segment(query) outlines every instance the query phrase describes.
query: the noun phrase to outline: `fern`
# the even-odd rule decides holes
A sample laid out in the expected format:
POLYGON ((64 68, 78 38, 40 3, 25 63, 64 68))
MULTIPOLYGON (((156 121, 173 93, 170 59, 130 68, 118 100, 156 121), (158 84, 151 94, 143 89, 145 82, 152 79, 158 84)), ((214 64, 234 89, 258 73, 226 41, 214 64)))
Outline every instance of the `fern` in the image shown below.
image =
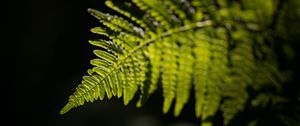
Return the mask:
MULTIPOLYGON (((90 62, 94 67, 88 70, 88 75, 84 76, 82 82, 78 86, 75 93, 70 96, 68 104, 59 113, 64 114, 71 109, 82 105, 86 102, 92 102, 98 99, 103 100, 105 96, 109 99, 114 96, 119 98, 123 97, 124 104, 127 105, 134 97, 139 90, 139 100, 136 107, 142 106, 150 95, 155 92, 157 86, 162 86, 164 99, 163 104, 163 113, 168 113, 173 103, 174 105, 174 116, 179 116, 184 106, 189 101, 191 89, 195 89, 195 116, 202 119, 202 125, 207 126, 212 125, 212 119, 220 109, 223 112, 224 124, 228 125, 233 118, 240 112, 244 110, 249 97, 247 92, 247 88, 258 90, 265 85, 272 84, 280 88, 281 75, 277 67, 272 50, 263 39, 269 37, 264 30, 268 28, 269 22, 259 19, 263 16, 272 17, 273 11, 264 12, 264 10, 255 8, 254 6, 248 5, 249 1, 246 0, 242 2, 237 1, 219 0, 198 0, 184 1, 176 0, 172 1, 168 0, 133 0, 127 5, 136 5, 143 15, 136 15, 128 10, 131 6, 127 8, 122 7, 114 1, 108 0, 104 3, 112 9, 118 12, 121 16, 107 14, 90 8, 88 12, 96 18, 104 26, 91 29, 92 32, 100 35, 106 37, 106 39, 94 40, 88 42, 100 48, 93 51, 97 57, 90 62), (161 85, 157 84, 161 81, 161 85)), ((266 0, 266 2, 261 2, 263 5, 274 4, 273 0, 266 0)))

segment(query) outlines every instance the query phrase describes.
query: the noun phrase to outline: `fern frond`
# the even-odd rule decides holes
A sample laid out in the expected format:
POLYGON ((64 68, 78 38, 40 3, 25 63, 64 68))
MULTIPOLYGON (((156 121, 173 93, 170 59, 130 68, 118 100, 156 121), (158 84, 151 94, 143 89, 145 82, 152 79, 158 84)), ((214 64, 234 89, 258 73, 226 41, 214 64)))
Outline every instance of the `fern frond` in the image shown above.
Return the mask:
POLYGON ((207 125, 211 125, 210 120, 206 120, 211 117, 216 113, 219 108, 219 105, 221 101, 222 96, 221 91, 222 86, 226 83, 224 80, 227 79, 228 71, 227 67, 228 63, 226 56, 228 51, 227 43, 225 40, 228 38, 218 38, 227 32, 223 30, 219 29, 216 35, 211 34, 211 29, 206 29, 206 31, 199 32, 198 34, 202 33, 202 36, 198 35, 194 52, 196 56, 196 64, 194 70, 194 76, 195 92, 196 100, 195 111, 196 117, 200 117, 202 115, 203 124, 207 125), (203 65, 197 65, 201 63, 203 65), (217 67, 211 67, 213 66, 219 66, 217 67))
POLYGON ((244 105, 248 99, 248 95, 246 91, 247 87, 253 84, 254 67, 256 66, 253 54, 253 50, 252 47, 253 41, 249 38, 249 34, 247 32, 243 31, 235 31, 237 32, 232 32, 232 37, 233 41, 236 41, 236 48, 232 50, 231 61, 232 66, 231 70, 232 74, 227 87, 224 91, 224 96, 229 99, 224 102, 223 106, 223 110, 224 124, 229 124, 229 122, 236 114, 244 109, 244 105))
POLYGON ((138 27, 134 26, 133 24, 128 22, 128 21, 123 19, 123 18, 116 16, 112 16, 108 14, 105 14, 101 12, 94 9, 88 9, 88 12, 95 17, 104 25, 108 27, 112 30, 117 32, 121 32, 125 34, 132 35, 134 35, 130 37, 140 37, 142 35, 140 30, 143 30, 138 27))
POLYGON ((163 98, 164 96, 163 111, 165 113, 167 113, 169 110, 175 97, 176 92, 177 76, 177 58, 176 58, 178 54, 177 53, 176 49, 178 48, 176 44, 177 43, 172 42, 175 41, 171 36, 171 38, 167 37, 162 40, 162 43, 164 50, 162 50, 162 58, 163 56, 162 63, 163 64, 161 67, 162 75, 163 98))
POLYGON ((160 62, 162 58, 162 51, 160 50, 163 50, 162 45, 161 43, 157 42, 157 44, 155 44, 149 45, 148 52, 149 52, 149 56, 151 67, 150 72, 151 70, 151 78, 149 86, 149 94, 152 94, 157 88, 157 84, 159 80, 160 72, 160 70, 161 62, 160 62))
POLYGON ((92 33, 98 34, 106 37, 108 39, 94 40, 90 40, 89 43, 99 48, 93 51, 97 58, 89 61, 94 67, 87 71, 88 75, 84 76, 81 82, 74 93, 69 97, 69 101, 65 107, 61 110, 60 114, 64 114, 73 108, 98 99, 103 100, 105 96, 109 99, 114 96, 119 98, 123 97, 124 104, 127 105, 139 91, 139 99, 135 106, 139 107, 142 106, 150 95, 154 93, 158 86, 162 86, 162 90, 164 99, 163 104, 163 113, 168 113, 174 102, 174 116, 179 116, 186 103, 188 103, 190 96, 190 92, 193 87, 195 99, 195 116, 201 119, 202 125, 207 126, 213 126, 212 120, 218 111, 222 111, 224 125, 229 125, 233 118, 244 109, 246 103, 249 97, 248 88, 256 90, 269 83, 279 85, 277 79, 280 74, 276 64, 272 65, 274 59, 272 54, 273 50, 264 43, 264 34, 261 34, 261 29, 266 28, 264 24, 260 24, 252 7, 245 6, 243 2, 223 0, 197 0, 185 1, 177 0, 173 1, 169 0, 132 0, 129 4, 135 4, 137 10, 141 11, 141 15, 135 15, 118 4, 114 1, 108 0, 104 3, 111 9, 119 13, 119 16, 107 14, 93 9, 88 9, 89 13, 99 20, 103 27, 96 27, 91 29, 92 33), (268 57, 264 59, 262 55, 266 55, 268 57), (161 85, 158 84, 161 79, 161 85))
POLYGON ((134 22, 141 26, 141 29, 138 29, 138 27, 134 27, 136 28, 136 31, 141 32, 139 33, 143 36, 144 34, 148 34, 152 35, 154 34, 146 24, 141 20, 136 17, 135 17, 128 12, 119 8, 119 7, 114 5, 114 3, 110 0, 109 0, 105 2, 106 5, 112 9, 129 18, 134 22), (144 32, 142 29, 142 28, 146 30, 144 32))
POLYGON ((199 38, 195 41, 195 47, 193 50, 193 52, 195 56, 195 62, 193 71, 194 85, 196 102, 195 107, 195 111, 196 117, 200 117, 203 112, 204 106, 205 97, 207 84, 208 80, 207 75, 208 77, 209 71, 210 57, 211 53, 209 49, 210 49, 210 44, 207 40, 199 38))
POLYGON ((178 39, 177 40, 179 44, 178 51, 178 57, 177 61, 178 65, 178 71, 182 71, 179 73, 177 73, 177 77, 176 96, 176 102, 174 110, 174 114, 175 116, 179 116, 184 106, 188 101, 190 93, 190 90, 192 86, 191 84, 192 82, 192 75, 194 62, 194 58, 192 54, 193 41, 193 37, 189 34, 193 34, 190 32, 188 32, 184 34, 180 34, 178 39))
MULTIPOLYGON (((172 35, 178 33, 183 32, 197 28, 199 28, 211 25, 211 21, 205 21, 203 22, 199 22, 185 26, 173 29, 169 31, 160 34, 146 41, 140 43, 140 45, 135 48, 130 50, 130 52, 124 52, 124 54, 118 54, 117 57, 115 55, 99 50, 95 50, 94 53, 100 58, 112 64, 112 67, 107 68, 103 67, 95 67, 90 70, 89 74, 99 80, 95 85, 101 85, 105 90, 107 97, 110 98, 116 95, 116 85, 120 83, 124 82, 123 93, 123 98, 125 106, 132 99, 138 88, 144 80, 139 79, 140 76, 145 76, 146 72, 145 68, 141 70, 134 68, 142 66, 137 64, 143 64, 144 67, 146 67, 146 58, 142 59, 136 56, 140 57, 137 52, 146 53, 142 51, 150 44, 154 42, 160 42, 158 38, 167 38, 172 35), (118 80, 117 83, 113 83, 114 76, 121 76, 122 80, 118 80)), ((69 109, 63 109, 60 113, 66 113, 70 108, 68 107, 76 107, 83 104, 82 97, 85 97, 94 91, 95 86, 90 87, 92 90, 88 88, 83 88, 79 85, 78 91, 73 94, 75 98, 71 98, 75 100, 68 100, 72 102, 80 101, 81 104, 75 103, 70 103, 65 106, 69 109)), ((126 49, 128 46, 118 45, 126 49)), ((170 104, 166 101, 165 105, 172 105, 170 104)), ((175 99, 175 92, 173 97, 175 99)), ((165 108, 166 113, 168 109, 165 108)), ((90 99, 85 99, 88 100, 90 99)))
POLYGON ((89 43, 93 45, 104 49, 111 53, 115 54, 113 55, 117 55, 121 53, 122 53, 122 49, 119 48, 117 44, 111 41, 104 40, 100 39, 101 40, 90 40, 89 43))

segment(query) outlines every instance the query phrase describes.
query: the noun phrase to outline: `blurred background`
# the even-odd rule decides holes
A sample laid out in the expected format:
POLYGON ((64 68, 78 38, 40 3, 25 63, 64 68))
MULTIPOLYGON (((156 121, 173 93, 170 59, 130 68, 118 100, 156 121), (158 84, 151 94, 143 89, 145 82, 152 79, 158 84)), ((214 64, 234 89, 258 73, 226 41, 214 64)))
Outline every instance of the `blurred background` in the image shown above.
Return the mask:
MULTIPOLYGON (((95 57, 92 52, 94 47, 88 43, 89 39, 98 38, 89 32, 90 29, 98 25, 98 21, 87 13, 87 8, 94 8, 106 12, 110 12, 104 5, 102 0, 25 0, 11 1, 1 2, 2 16, 2 30, 4 33, 1 42, 2 60, 5 77, 2 80, 2 97, 3 113, 5 124, 12 125, 45 126, 130 126, 161 126, 165 125, 176 126, 194 126, 199 125, 199 119, 195 119, 194 114, 194 101, 192 101, 185 107, 181 116, 177 118, 173 118, 172 112, 163 115, 161 110, 162 102, 161 92, 157 92, 152 96, 144 107, 140 108, 136 108, 133 100, 128 106, 124 106, 120 99, 96 101, 92 104, 86 104, 83 106, 72 110, 63 116, 59 115, 60 109, 67 103, 68 97, 74 91, 76 86, 80 83, 82 77, 91 66, 88 61, 95 57)), ((281 62, 295 71, 299 71, 299 61, 281 62)), ((299 41, 299 30, 291 31, 295 28, 289 32, 294 33, 290 41, 299 41)), ((292 48, 299 52, 299 42, 294 42, 292 48)), ((299 56, 298 53, 293 52, 296 60, 299 56)), ((297 25, 290 25, 299 28, 300 24, 293 22, 297 25)), ((298 82, 299 79, 295 79, 294 83, 298 82)), ((283 55, 282 60, 286 60, 283 55)), ((300 74, 294 74, 295 77, 300 74)), ((289 33, 288 29, 285 34, 289 33)), ((289 26, 284 28, 291 28, 289 26)))

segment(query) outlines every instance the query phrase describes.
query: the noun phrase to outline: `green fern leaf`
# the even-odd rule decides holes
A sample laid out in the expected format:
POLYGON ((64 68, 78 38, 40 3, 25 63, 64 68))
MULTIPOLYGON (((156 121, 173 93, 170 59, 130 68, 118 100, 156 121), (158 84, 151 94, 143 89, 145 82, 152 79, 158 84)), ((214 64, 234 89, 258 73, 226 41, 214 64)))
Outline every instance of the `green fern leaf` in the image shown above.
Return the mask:
MULTIPOLYGON (((163 106, 163 113, 168 113, 174 103, 174 116, 179 116, 185 104, 187 104, 190 98, 190 92, 194 89, 195 105, 195 116, 201 119, 202 125, 207 126, 213 126, 212 120, 218 111, 222 111, 224 121, 224 125, 229 125, 231 120, 240 112, 244 109, 246 103, 249 98, 247 88, 255 90, 260 88, 267 83, 278 84, 278 80, 274 79, 281 75, 276 65, 265 67, 273 63, 272 49, 264 42, 264 38, 268 38, 259 30, 266 28, 268 22, 260 23, 256 16, 262 14, 257 14, 251 5, 245 6, 243 2, 220 0, 213 1, 209 0, 174 1, 168 0, 132 0, 126 7, 122 7, 114 1, 108 0, 104 4, 121 15, 115 16, 98 11, 94 9, 88 9, 89 13, 99 20, 103 26, 92 28, 91 32, 108 38, 104 40, 90 40, 89 43, 99 48, 93 51, 97 58, 89 61, 94 67, 87 71, 88 75, 84 76, 81 82, 74 93, 69 97, 69 101, 65 107, 59 113, 64 114, 73 108, 98 99, 103 100, 105 96, 109 99, 114 96, 119 98, 123 97, 124 104, 127 105, 135 96, 139 92, 139 99, 135 106, 141 107, 145 102, 149 96, 155 92, 158 86, 162 86, 163 106), (133 3, 137 6, 137 10, 142 12, 141 15, 136 15, 125 8, 130 8, 133 3), (265 59, 260 57, 269 57, 265 59), (161 79, 161 85, 158 84, 161 79)), ((263 14, 270 15, 271 11, 263 14)))

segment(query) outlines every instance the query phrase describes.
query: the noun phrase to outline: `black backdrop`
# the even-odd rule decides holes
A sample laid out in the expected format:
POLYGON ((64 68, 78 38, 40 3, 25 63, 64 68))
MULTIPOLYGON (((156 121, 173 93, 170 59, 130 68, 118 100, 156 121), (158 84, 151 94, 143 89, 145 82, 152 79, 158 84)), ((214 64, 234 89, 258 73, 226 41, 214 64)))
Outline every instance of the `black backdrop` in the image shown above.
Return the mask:
POLYGON ((102 0, 23 0, 19 1, 7 1, 1 3, 3 16, 2 21, 4 21, 2 29, 4 32, 1 43, 2 58, 4 62, 3 69, 7 70, 3 79, 1 91, 3 93, 1 103, 4 105, 2 114, 5 120, 4 124, 12 125, 45 126, 126 126, 157 126, 169 124, 175 124, 194 125, 199 123, 194 117, 193 110, 192 102, 185 109, 181 117, 175 119, 172 115, 172 112, 166 115, 162 114, 161 108, 162 100, 159 93, 150 98, 147 105, 141 108, 136 108, 134 102, 124 107, 121 99, 98 101, 91 104, 87 104, 71 111, 65 115, 59 115, 60 109, 67 103, 68 97, 75 89, 80 82, 82 77, 91 66, 88 61, 95 57, 92 52, 93 48, 88 42, 89 39, 98 38, 88 30, 98 24, 97 20, 87 13, 87 8, 92 8, 108 12, 109 10, 104 5, 102 0))

